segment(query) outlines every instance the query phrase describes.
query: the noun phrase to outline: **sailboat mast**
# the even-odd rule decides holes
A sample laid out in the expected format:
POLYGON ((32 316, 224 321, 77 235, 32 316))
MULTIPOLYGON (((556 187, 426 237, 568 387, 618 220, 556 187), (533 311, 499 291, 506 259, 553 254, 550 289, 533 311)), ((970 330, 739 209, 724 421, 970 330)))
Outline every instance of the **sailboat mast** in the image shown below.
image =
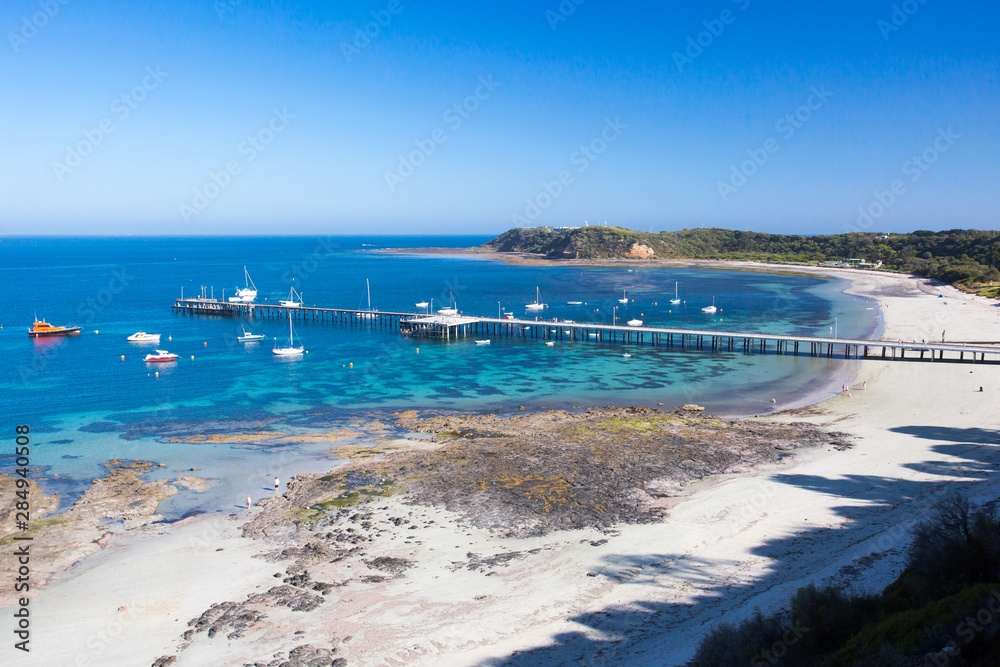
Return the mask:
POLYGON ((366 277, 366 286, 367 300, 368 308, 369 312, 371 309, 370 294, 370 286, 369 281, 366 277))

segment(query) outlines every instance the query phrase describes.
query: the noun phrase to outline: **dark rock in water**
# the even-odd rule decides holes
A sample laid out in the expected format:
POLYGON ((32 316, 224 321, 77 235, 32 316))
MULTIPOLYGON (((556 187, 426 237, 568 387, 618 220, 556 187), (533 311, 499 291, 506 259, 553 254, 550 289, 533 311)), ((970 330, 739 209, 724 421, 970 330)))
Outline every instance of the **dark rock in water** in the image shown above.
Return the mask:
POLYGON ((113 432, 122 428, 121 425, 115 422, 101 421, 81 426, 78 430, 82 432, 101 433, 113 432))

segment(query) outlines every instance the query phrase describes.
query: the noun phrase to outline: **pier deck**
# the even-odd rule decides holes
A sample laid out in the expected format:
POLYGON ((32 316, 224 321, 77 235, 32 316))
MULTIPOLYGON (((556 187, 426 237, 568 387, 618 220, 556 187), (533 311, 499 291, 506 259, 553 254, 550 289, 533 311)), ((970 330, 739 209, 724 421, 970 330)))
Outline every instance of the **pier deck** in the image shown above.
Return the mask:
POLYGON ((480 338, 497 337, 552 341, 573 341, 628 344, 717 351, 738 351, 763 354, 768 353, 830 357, 938 362, 1000 363, 1000 347, 977 344, 947 343, 917 343, 898 340, 874 340, 803 336, 749 332, 570 322, 549 320, 505 319, 459 315, 429 315, 407 312, 307 307, 287 307, 273 304, 228 303, 212 299, 178 299, 172 308, 177 312, 247 318, 275 318, 397 330, 404 335, 445 340, 474 336, 480 338))

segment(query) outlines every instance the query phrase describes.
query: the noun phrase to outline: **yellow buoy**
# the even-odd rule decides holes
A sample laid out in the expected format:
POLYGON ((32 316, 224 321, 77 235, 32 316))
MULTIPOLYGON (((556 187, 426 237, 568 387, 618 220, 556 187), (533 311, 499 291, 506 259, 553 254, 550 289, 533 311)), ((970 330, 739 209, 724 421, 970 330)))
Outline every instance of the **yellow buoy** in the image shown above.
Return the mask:
POLYGON ((353 367, 353 362, 352 361, 349 365, 352 369, 353 367))
POLYGON ((125 360, 125 356, 123 355, 121 355, 121 360, 123 361, 125 360))
POLYGON ((191 360, 194 360, 194 356, 192 355, 190 356, 191 360))
POLYGON ((158 379, 159 373, 157 372, 155 372, 155 377, 157 377, 158 379))
POLYGON ((207 347, 207 341, 202 344, 206 347, 207 347))
POLYGON ((99 334, 99 330, 95 330, 94 333, 95 334, 99 334))
POLYGON ((419 348, 416 348, 416 353, 420 354, 419 353, 419 348))

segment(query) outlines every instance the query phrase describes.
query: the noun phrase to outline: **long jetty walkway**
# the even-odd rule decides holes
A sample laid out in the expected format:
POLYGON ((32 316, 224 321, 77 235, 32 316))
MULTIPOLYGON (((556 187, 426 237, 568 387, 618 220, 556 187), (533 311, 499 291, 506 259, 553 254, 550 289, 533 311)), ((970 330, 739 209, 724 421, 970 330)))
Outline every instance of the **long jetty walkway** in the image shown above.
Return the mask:
POLYGON ((246 318, 274 318, 396 330, 404 335, 449 341, 474 336, 478 338, 495 337, 518 338, 527 340, 600 342, 718 351, 738 351, 763 354, 769 353, 829 357, 938 362, 1000 363, 1000 347, 950 343, 918 343, 899 340, 873 340, 802 336, 761 333, 571 322, 551 320, 507 319, 458 315, 427 315, 422 313, 310 307, 289 307, 272 304, 232 303, 211 299, 177 299, 172 309, 181 313, 246 318))

